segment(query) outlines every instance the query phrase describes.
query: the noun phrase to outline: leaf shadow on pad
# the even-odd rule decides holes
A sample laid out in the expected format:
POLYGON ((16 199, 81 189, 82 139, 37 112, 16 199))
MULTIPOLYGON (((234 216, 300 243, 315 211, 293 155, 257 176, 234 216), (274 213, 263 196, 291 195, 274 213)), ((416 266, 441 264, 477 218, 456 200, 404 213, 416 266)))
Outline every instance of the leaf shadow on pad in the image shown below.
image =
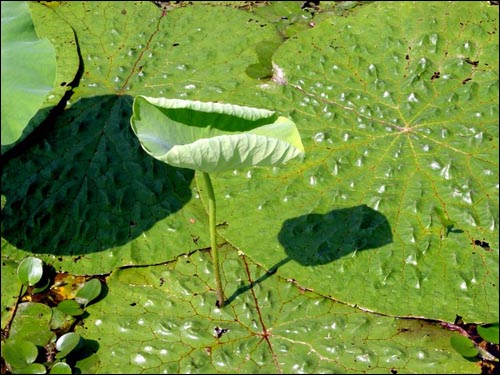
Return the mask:
POLYGON ((282 226, 278 238, 289 258, 305 266, 313 266, 325 264, 357 251, 377 248, 392 242, 392 231, 386 218, 379 212, 372 209, 365 205, 361 205, 356 207, 333 210, 325 214, 309 214, 286 220, 282 226))
POLYGON ((191 170, 175 168, 154 159, 143 151, 130 126, 133 97, 109 95, 82 99, 63 112, 40 140, 25 152, 2 162, 1 190, 7 201, 2 211, 2 237, 17 247, 31 252, 61 255, 87 254, 126 244, 153 226, 156 222, 181 209, 191 198, 190 184, 195 173, 191 170))
POLYGON ((228 305, 241 294, 246 292, 258 284, 264 281, 276 272, 278 268, 293 260, 304 266, 317 266, 326 264, 358 251, 381 247, 393 241, 391 228, 385 216, 365 205, 360 205, 355 207, 333 210, 325 214, 309 214, 286 220, 283 224, 278 237, 285 250, 287 257, 276 263, 263 275, 249 284, 238 288, 227 300, 228 305))

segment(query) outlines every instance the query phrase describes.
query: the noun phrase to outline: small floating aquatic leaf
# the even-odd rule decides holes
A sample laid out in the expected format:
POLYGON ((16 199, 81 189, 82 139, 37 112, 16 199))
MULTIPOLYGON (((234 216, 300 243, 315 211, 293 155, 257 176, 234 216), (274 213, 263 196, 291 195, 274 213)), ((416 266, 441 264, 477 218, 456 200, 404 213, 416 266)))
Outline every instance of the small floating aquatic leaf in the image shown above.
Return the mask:
POLYGON ((463 356, 467 358, 472 358, 477 356, 479 352, 475 346, 472 340, 464 336, 458 334, 454 334, 450 339, 451 346, 459 353, 463 356))
POLYGON ((498 322, 496 323, 482 325, 477 327, 477 330, 480 335, 483 339, 487 341, 495 344, 499 344, 499 324, 498 322))
POLYGON ((10 340, 3 344, 2 345, 2 355, 5 359, 8 364, 14 367, 18 368, 22 368, 34 362, 38 354, 38 350, 35 344, 31 342, 23 340, 10 340))
POLYGON ((43 273, 43 263, 40 259, 33 257, 28 257, 21 262, 18 267, 17 272, 18 279, 22 283, 27 286, 32 286, 41 280, 43 273))
POLYGON ((57 307, 62 312, 71 316, 78 316, 82 315, 84 311, 80 304, 74 300, 64 300, 59 303, 57 307))
POLYGON ((56 358, 63 358, 76 348, 79 344, 81 339, 79 334, 72 332, 70 332, 63 335, 57 340, 56 344, 56 348, 59 352, 56 356, 56 358))
POLYGON ((75 300, 79 303, 85 306, 94 299, 98 297, 101 292, 101 282, 97 279, 92 279, 85 283, 85 285, 80 289, 78 291, 76 295, 75 300))
POLYGON ((72 370, 70 366, 67 363, 63 362, 56 362, 52 367, 50 371, 50 374, 72 374, 72 370))

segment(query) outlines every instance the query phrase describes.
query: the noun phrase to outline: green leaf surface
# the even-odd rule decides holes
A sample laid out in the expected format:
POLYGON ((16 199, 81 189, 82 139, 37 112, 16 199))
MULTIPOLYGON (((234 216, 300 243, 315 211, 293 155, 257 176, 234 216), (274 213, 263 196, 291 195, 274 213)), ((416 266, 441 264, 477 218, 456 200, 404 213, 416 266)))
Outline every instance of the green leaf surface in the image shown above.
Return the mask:
POLYGON ((40 363, 33 363, 25 367, 18 369, 14 369, 12 373, 15 374, 44 374, 46 373, 46 369, 44 365, 40 363))
MULTIPOLYGON (((272 294, 294 278, 305 292, 278 309, 260 309, 293 327, 280 336, 291 354, 280 365, 285 373, 297 358, 331 358, 332 350, 309 352, 325 334, 292 334, 299 323, 328 325, 339 320, 334 307, 324 316, 315 309, 334 299, 348 303, 340 314, 351 323, 365 315, 368 327, 384 338, 382 345, 400 338, 393 351, 374 350, 380 371, 362 368, 363 356, 375 341, 341 331, 331 343, 346 349, 324 372, 390 372, 392 365, 402 373, 479 373, 479 367, 464 360, 450 345, 450 334, 423 321, 394 318, 408 315, 453 322, 457 313, 472 323, 498 322, 498 31, 498 10, 485 2, 378 2, 356 7, 341 18, 334 12, 317 13, 316 27, 276 28, 280 14, 265 16, 234 9, 197 5, 163 11, 150 2, 63 2, 53 10, 75 30, 82 59, 82 76, 65 111, 57 116, 36 145, 6 159, 2 167, 2 307, 18 293, 3 280, 15 280, 15 264, 34 253, 59 270, 82 275, 111 273, 108 296, 89 307, 85 325, 101 346, 97 352, 78 362, 83 372, 111 372, 134 369, 203 372, 277 372, 262 335, 255 300, 246 300, 252 293, 246 273, 223 264, 224 287, 230 294, 241 286, 239 297, 232 299, 228 310, 256 318, 256 326, 213 313, 209 324, 202 320, 216 307, 208 256, 195 272, 205 278, 197 293, 209 293, 203 305, 173 289, 199 282, 191 271, 165 276, 163 270, 186 265, 184 255, 208 246, 203 184, 188 171, 170 168, 146 155, 130 128, 132 98, 138 95, 227 103, 270 109, 294 120, 307 151, 303 164, 229 171, 212 176, 218 204, 219 235, 244 253, 249 263, 274 271, 283 278, 277 285, 270 276, 256 285, 272 294), (248 66, 259 62, 256 47, 261 41, 282 41, 283 30, 291 35, 273 54, 274 80, 254 79, 246 73, 248 66), (180 327, 200 315, 189 335, 213 340, 215 327, 231 329, 219 339, 231 341, 230 333, 246 331, 248 337, 213 349, 214 357, 191 341, 180 327), (262 353, 261 360, 232 362, 239 345, 251 355, 262 353), (302 297, 303 319, 287 320, 302 297)), ((290 373, 321 368, 313 365, 290 369, 290 373)), ((257 266, 252 281, 268 274, 257 266)))
POLYGON ((28 257, 21 261, 18 267, 17 272, 18 280, 23 284, 27 286, 32 286, 39 282, 43 275, 43 262, 41 259, 34 257, 28 257))
POLYGON ((54 47, 56 55, 56 72, 55 85, 43 104, 43 108, 51 108, 57 105, 66 93, 74 85, 73 81, 78 72, 80 65, 80 58, 74 32, 70 25, 53 10, 49 4, 42 5, 37 2, 28 2, 36 29, 37 34, 43 38, 47 38, 54 47))
POLYGON ((2 259, 2 264, 0 276, 1 278, 1 297, 0 301, 1 311, 1 326, 5 327, 12 314, 12 308, 16 301, 21 288, 17 276, 17 270, 19 263, 17 262, 6 259, 2 259))
POLYGON ((101 282, 97 279, 92 279, 87 281, 82 288, 78 290, 75 298, 76 302, 77 302, 85 306, 99 296, 101 292, 102 287, 101 282))
POLYGON ((48 40, 39 38, 36 34, 27 2, 21 2, 5 2, 1 3, 2 48, 1 71, 2 79, 1 88, 2 98, 1 102, 2 110, 1 122, 2 122, 1 132, 2 154, 4 147, 16 142, 21 136, 29 121, 41 107, 47 95, 53 89, 56 74, 55 49, 48 40))
POLYGON ((131 125, 145 151, 155 158, 173 166, 192 169, 208 173, 237 169, 258 165, 272 165, 285 162, 299 155, 303 155, 304 149, 297 128, 293 122, 268 110, 228 104, 137 96, 134 101, 131 125))
POLYGON ((489 343, 499 344, 499 323, 495 323, 491 324, 488 324, 477 326, 477 330, 480 336, 486 341, 491 342, 489 343))
POLYGON ((38 350, 35 344, 29 341, 19 340, 8 340, 6 343, 2 342, 2 355, 6 362, 11 366, 15 368, 23 368, 30 364, 34 362, 38 355, 38 350))
POLYGON ((45 366, 40 363, 33 363, 25 367, 17 369, 17 368, 12 371, 13 374, 46 374, 47 372, 47 368, 46 370, 45 366))
POLYGON ((46 290, 49 286, 51 282, 50 277, 47 276, 49 275, 43 275, 41 280, 35 288, 34 286, 30 292, 33 294, 41 293, 42 292, 46 290))
POLYGON ((56 358, 61 359, 67 356, 71 352, 77 348, 80 343, 81 339, 80 335, 76 333, 72 332, 68 332, 57 339, 55 346, 57 351, 56 358))
POLYGON ((479 322, 496 321, 498 314, 498 97, 498 35, 495 31, 498 13, 486 4, 454 3, 451 7, 437 1, 425 5, 382 2, 360 8, 354 17, 334 17, 284 43, 272 57, 287 82, 282 88, 282 95, 288 97, 290 116, 299 127, 307 154, 304 165, 269 170, 259 169, 221 174, 213 179, 219 207, 218 218, 229 223, 218 231, 225 239, 269 269, 277 269, 285 277, 293 277, 322 294, 334 296, 342 301, 391 315, 410 316, 430 316, 451 322, 457 314, 479 322), (358 208, 364 205, 376 212, 378 218, 366 217, 358 208), (477 238, 490 244, 485 248, 476 245, 477 238), (441 78, 432 78, 439 70, 441 78))
POLYGON ((450 339, 450 343, 455 350, 463 356, 467 358, 473 358, 477 356, 479 352, 474 343, 470 338, 463 336, 459 334, 454 334, 450 339))
POLYGON ((56 362, 51 368, 49 373, 52 374, 72 374, 72 371, 71 366, 64 362, 56 362))
POLYGON ((255 48, 262 41, 280 40, 280 36, 272 26, 256 19, 250 20, 247 12, 226 7, 209 5, 183 7, 164 13, 151 3, 124 3, 119 6, 109 0, 97 3, 64 3, 56 9, 57 14, 71 25, 77 34, 85 35, 84 39, 78 39, 85 68, 74 99, 111 93, 157 97, 172 97, 187 99, 194 96, 196 100, 210 101, 246 86, 254 88, 256 82, 245 74, 244 67, 256 61, 255 48), (231 22, 220 22, 220 20, 231 20, 231 22), (200 96, 200 88, 204 91, 200 96))
POLYGON ((72 370, 71 368, 67 363, 63 362, 56 362, 51 368, 49 373, 52 374, 72 374, 72 370))
POLYGON ((50 323, 52 315, 51 308, 44 304, 35 302, 23 302, 18 305, 16 313, 16 319, 13 320, 10 331, 9 339, 29 341, 38 346, 45 346, 55 338, 55 334, 50 329, 50 323))
MULTIPOLYGON (((321 297, 279 277, 267 273, 230 247, 226 246, 221 248, 225 277, 233 277, 234 281, 224 284, 231 303, 222 309, 216 308, 212 263, 208 252, 197 252, 189 256, 183 256, 177 262, 153 267, 117 270, 108 279, 109 295, 101 301, 88 307, 89 316, 85 325, 85 338, 99 340, 100 348, 100 361, 97 373, 113 372, 127 361, 127 371, 134 373, 146 372, 195 373, 388 373, 392 370, 401 373, 479 373, 480 369, 474 364, 462 358, 449 344, 451 333, 442 329, 439 325, 417 320, 401 319, 376 315, 321 297)), ((76 363, 83 373, 89 371, 80 363, 76 363)))
POLYGON ((63 300, 57 305, 57 309, 66 314, 72 316, 79 316, 83 314, 84 310, 81 305, 81 304, 74 300, 63 300))
MULTIPOLYGON (((262 18, 261 23, 266 24, 262 21, 270 22, 278 31, 283 38, 288 38, 292 37, 299 32, 307 30, 311 27, 309 24, 313 19, 310 9, 302 8, 303 3, 292 1, 276 1, 271 3, 264 7, 259 7, 251 12, 255 15, 262 18)), ((258 54, 260 55, 262 50, 259 47, 258 54)), ((329 2, 322 2, 322 7, 329 2)), ((262 62, 261 56, 258 60, 262 62)))
POLYGON ((271 78, 273 73, 272 60, 272 56, 279 46, 280 46, 281 42, 269 41, 263 41, 259 43, 255 47, 259 63, 255 64, 252 64, 247 67, 246 72, 250 77, 260 79, 267 78, 271 78))
MULTIPOLYGON (((81 315, 82 308, 78 305, 79 306, 73 307, 67 306, 66 309, 56 308, 52 308, 52 317, 50 323, 50 327, 52 331, 66 332, 71 329, 72 325, 74 324, 76 319, 73 315, 68 313, 76 312, 76 316, 81 315)), ((58 304, 60 305, 63 301, 58 304)))

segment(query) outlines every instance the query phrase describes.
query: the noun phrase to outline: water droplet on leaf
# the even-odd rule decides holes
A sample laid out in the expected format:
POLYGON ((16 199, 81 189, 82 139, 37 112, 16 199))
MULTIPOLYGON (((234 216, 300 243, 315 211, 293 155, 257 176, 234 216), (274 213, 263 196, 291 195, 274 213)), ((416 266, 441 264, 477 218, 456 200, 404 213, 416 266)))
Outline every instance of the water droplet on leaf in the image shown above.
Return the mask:
POLYGON ((325 134, 323 132, 319 132, 314 135, 314 141, 317 142, 323 142, 325 138, 325 134))

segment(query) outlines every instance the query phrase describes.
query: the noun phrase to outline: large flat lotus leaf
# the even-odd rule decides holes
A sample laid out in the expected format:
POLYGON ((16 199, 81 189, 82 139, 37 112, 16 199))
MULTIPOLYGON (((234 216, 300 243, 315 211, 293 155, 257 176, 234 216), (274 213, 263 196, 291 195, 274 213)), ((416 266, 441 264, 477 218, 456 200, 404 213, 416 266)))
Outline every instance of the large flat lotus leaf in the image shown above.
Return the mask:
POLYGON ((303 155, 304 149, 297 128, 293 122, 268 110, 229 104, 137 96, 134 101, 131 125, 144 150, 153 157, 176 167, 192 169, 208 173, 258 165, 272 165, 285 162, 299 155, 303 155))
POLYGON ((225 7, 203 6, 191 6, 164 12, 150 2, 125 2, 118 4, 111 1, 95 2, 65 2, 54 10, 73 27, 77 35, 83 35, 78 39, 85 69, 73 101, 85 96, 104 95, 110 93, 212 101, 241 89, 255 92, 255 80, 246 75, 245 70, 248 65, 258 61, 254 47, 261 41, 280 39, 273 26, 262 22, 243 11, 225 7), (228 19, 232 22, 219 22, 228 19))
POLYGON ((457 313, 470 321, 498 321, 498 117, 498 10, 485 3, 401 3, 381 2, 364 6, 352 17, 334 17, 284 43, 273 56, 274 62, 287 81, 282 90, 290 101, 289 115, 299 127, 307 154, 304 164, 221 174, 212 178, 219 203, 218 218, 228 222, 218 233, 267 268, 277 268, 284 277, 291 277, 323 294, 387 314, 425 316, 453 321, 457 313))
POLYGON ((39 38, 35 31, 27 2, 2 2, 1 7, 1 26, 2 30, 1 45, 2 50, 1 59, 1 72, 2 78, 1 89, 2 97, 1 101, 2 111, 1 120, 2 124, 1 131, 1 138, 2 148, 16 142, 21 136, 29 121, 41 107, 47 95, 53 89, 56 73, 55 49, 48 40, 39 38))
POLYGON ((76 330, 88 340, 99 342, 98 359, 91 360, 88 369, 85 360, 76 364, 83 373, 115 373, 121 369, 131 373, 287 373, 425 373, 480 373, 480 367, 462 357, 450 346, 449 339, 452 334, 438 325, 416 320, 403 320, 368 313, 316 295, 278 277, 267 273, 230 247, 226 246, 221 249, 225 275, 234 279, 224 285, 232 304, 222 309, 216 308, 210 255, 206 251, 179 258, 177 262, 144 268, 122 269, 114 272, 107 280, 109 291, 105 299, 87 308, 89 314, 84 327, 76 330))

